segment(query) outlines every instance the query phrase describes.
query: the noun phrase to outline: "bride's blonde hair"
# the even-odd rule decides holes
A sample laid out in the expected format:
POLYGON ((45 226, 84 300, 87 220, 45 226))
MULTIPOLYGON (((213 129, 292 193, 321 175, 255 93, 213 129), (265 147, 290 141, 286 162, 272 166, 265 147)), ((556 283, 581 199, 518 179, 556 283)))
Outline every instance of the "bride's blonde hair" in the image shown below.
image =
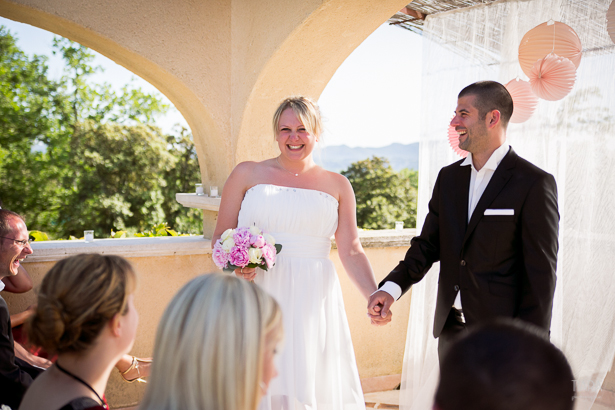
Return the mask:
POLYGON ((277 138, 279 131, 279 124, 282 113, 287 109, 292 109, 297 118, 300 120, 310 134, 316 137, 320 137, 322 133, 323 129, 322 121, 320 111, 318 106, 312 99, 302 96, 290 96, 283 100, 278 107, 274 114, 273 123, 274 138, 277 138))
POLYGON ((154 354, 154 362, 145 395, 138 410, 194 410, 253 410, 257 408, 260 396, 259 390, 262 378, 264 349, 267 336, 281 338, 281 311, 276 301, 256 285, 229 275, 209 274, 195 278, 183 287, 172 300, 163 315, 157 330, 154 354))

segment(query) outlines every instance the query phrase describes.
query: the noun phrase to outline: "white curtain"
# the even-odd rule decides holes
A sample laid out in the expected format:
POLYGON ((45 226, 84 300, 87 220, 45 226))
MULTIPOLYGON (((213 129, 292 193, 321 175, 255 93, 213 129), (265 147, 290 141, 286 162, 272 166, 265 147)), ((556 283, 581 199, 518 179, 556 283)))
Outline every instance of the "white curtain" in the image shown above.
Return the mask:
MULTIPOLYGON (((495 80, 504 84, 517 77, 527 80, 518 63, 518 46, 524 34, 535 26, 551 19, 568 24, 578 33, 583 46, 583 56, 572 92, 562 100, 554 102, 541 100, 532 118, 523 124, 509 124, 508 141, 518 154, 554 175, 558 183, 560 216, 561 214, 556 295, 552 323, 552 341, 563 350, 570 362, 577 382, 576 410, 591 409, 615 355, 615 46, 607 34, 605 15, 611 0, 520 0, 502 1, 427 17, 423 39, 422 120, 419 169, 418 230, 426 215, 427 206, 439 169, 459 159, 448 146, 447 128, 455 109, 458 91, 477 80, 495 80)), ((434 266, 424 280, 412 289, 412 299, 402 380, 401 409, 430 409, 438 377, 437 343, 432 335, 438 268, 434 266)))

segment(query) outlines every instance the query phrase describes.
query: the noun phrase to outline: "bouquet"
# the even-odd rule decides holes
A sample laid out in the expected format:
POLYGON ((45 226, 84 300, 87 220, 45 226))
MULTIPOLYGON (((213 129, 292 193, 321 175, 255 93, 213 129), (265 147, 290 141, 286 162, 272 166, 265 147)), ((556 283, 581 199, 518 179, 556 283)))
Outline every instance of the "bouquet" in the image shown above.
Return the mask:
POLYGON ((213 249, 213 261, 220 268, 226 271, 233 271, 244 267, 254 268, 258 267, 266 271, 270 268, 275 265, 276 255, 282 250, 282 245, 275 243, 275 239, 270 235, 264 232, 259 228, 255 226, 247 228, 243 227, 234 229, 227 229, 216 242, 213 249))

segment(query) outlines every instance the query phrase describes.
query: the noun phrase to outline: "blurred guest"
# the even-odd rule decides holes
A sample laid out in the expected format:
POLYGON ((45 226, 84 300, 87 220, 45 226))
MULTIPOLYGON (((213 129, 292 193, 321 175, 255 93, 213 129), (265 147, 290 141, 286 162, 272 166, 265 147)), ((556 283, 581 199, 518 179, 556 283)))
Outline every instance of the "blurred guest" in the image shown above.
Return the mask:
POLYGON ((436 392, 434 410, 571 410, 574 404, 573 375, 570 367, 563 353, 550 343, 543 330, 526 322, 507 320, 501 320, 477 328, 451 345, 442 360, 440 381, 436 392))
POLYGON ((59 261, 45 276, 40 289, 36 311, 30 321, 26 323, 29 341, 58 356, 55 364, 37 378, 24 396, 20 410, 64 410, 107 409, 103 396, 109 376, 115 365, 132 347, 136 332, 138 317, 133 301, 136 284, 136 275, 129 262, 118 256, 91 254, 81 254, 59 261))
MULTIPOLYGON (((34 366, 30 363, 15 356, 15 347, 13 338, 11 321, 7 305, 0 295, 0 405, 4 404, 16 409, 20 402, 26 390, 31 385, 32 381, 43 369, 34 366)), ((27 285, 29 277, 22 278, 23 270, 21 263, 32 251, 29 244, 27 227, 21 216, 8 210, 0 209, 0 279, 0 290, 4 290, 5 285, 8 289, 20 288, 27 285)), ((24 350, 24 358, 29 353, 24 350)))
POLYGON ((276 301, 256 285, 232 276, 217 274, 210 274, 195 278, 182 288, 169 304, 158 326, 154 352, 155 361, 144 398, 139 406, 139 410, 255 410, 271 379, 277 375, 274 359, 277 346, 283 335, 280 309, 276 301))

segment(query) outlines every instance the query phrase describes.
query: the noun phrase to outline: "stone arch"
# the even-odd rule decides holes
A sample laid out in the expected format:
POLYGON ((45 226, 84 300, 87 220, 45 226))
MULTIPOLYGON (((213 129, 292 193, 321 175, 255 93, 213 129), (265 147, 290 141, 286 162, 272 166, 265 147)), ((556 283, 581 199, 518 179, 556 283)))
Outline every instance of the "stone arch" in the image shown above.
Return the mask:
MULTIPOLYGON (((127 26, 121 35, 117 33, 119 27, 124 26, 125 18, 115 19, 109 17, 118 12, 119 1, 115 6, 111 3, 104 14, 102 4, 95 5, 74 1, 48 2, 44 1, 8 1, 0 0, 0 16, 38 27, 70 39, 97 51, 141 77, 159 89, 176 107, 182 114, 192 129, 203 180, 208 181, 224 181, 228 170, 232 165, 220 125, 214 120, 214 115, 195 89, 185 79, 184 73, 174 64, 166 64, 164 50, 156 53, 151 44, 140 40, 130 41, 130 31, 127 26), (96 23, 100 19, 106 20, 105 24, 96 23)), ((133 11, 140 10, 134 7, 133 11)))
POLYGON ((263 68, 245 104, 245 108, 237 138, 238 144, 235 161, 253 160, 278 155, 278 149, 275 143, 265 144, 272 141, 271 118, 278 103, 290 94, 302 94, 317 100, 337 69, 352 52, 357 47, 374 31, 395 13, 407 4, 406 0, 373 1, 369 0, 331 0, 322 3, 306 18, 298 24, 284 40, 263 68), (255 142, 248 141, 265 135, 265 139, 260 139, 260 150, 254 149, 255 142))

